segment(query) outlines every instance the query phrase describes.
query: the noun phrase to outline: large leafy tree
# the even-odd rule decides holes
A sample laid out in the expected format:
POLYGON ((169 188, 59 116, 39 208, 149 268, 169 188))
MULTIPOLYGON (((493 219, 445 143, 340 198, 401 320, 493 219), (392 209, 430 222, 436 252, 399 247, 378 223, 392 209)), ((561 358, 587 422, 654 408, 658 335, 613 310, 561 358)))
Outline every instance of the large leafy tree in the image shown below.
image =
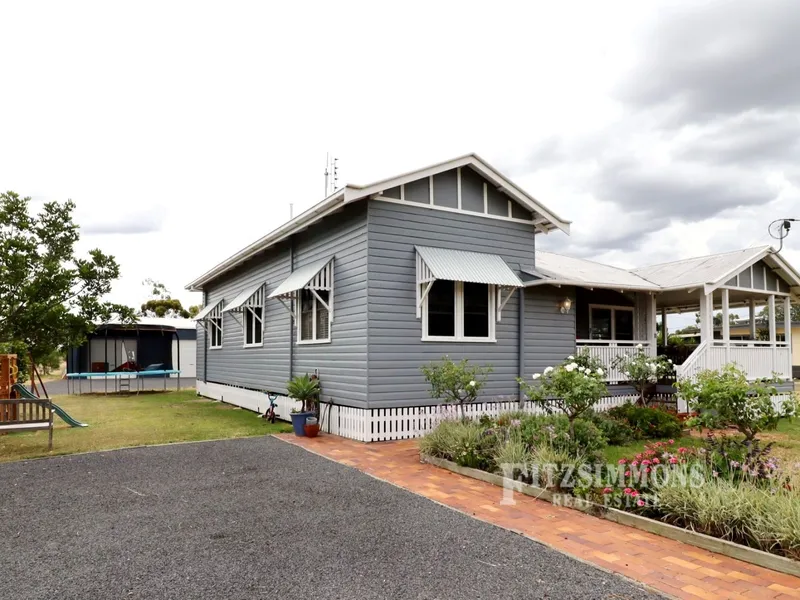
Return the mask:
POLYGON ((18 353, 27 354, 37 363, 41 363, 54 352, 82 343, 98 322, 106 321, 115 316, 125 321, 135 320, 132 309, 102 300, 121 273, 115 258, 97 249, 90 250, 86 256, 77 256, 75 246, 79 239, 79 227, 73 220, 75 205, 72 201, 45 203, 37 215, 30 214, 30 197, 23 198, 13 192, 0 193, 0 344, 18 353))
POLYGON ((150 297, 146 302, 141 305, 141 310, 140 315, 150 317, 183 318, 189 318, 195 315, 199 312, 199 307, 193 314, 192 311, 195 307, 185 309, 179 299, 172 298, 170 293, 165 284, 151 279, 147 279, 142 283, 150 289, 150 297))
MULTIPOLYGON (((776 302, 776 306, 775 310, 776 314, 776 323, 783 326, 784 316, 784 306, 782 301, 780 302, 776 302)), ((791 311, 790 313, 792 322, 800 322, 800 304, 791 304, 791 311)), ((769 317, 769 306, 764 306, 757 316, 758 320, 768 321, 769 317)))

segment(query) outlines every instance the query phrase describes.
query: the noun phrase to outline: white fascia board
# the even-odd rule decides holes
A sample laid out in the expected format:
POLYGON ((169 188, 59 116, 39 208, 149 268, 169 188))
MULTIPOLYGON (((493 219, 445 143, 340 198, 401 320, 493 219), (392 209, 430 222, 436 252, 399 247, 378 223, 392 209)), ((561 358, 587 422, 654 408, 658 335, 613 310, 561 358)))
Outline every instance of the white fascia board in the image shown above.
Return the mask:
POLYGON ((750 256, 749 258, 741 262, 736 266, 728 271, 716 280, 712 282, 707 282, 703 284, 705 293, 707 294, 711 293, 731 279, 734 276, 749 266, 757 262, 766 256, 771 248, 768 247, 761 250, 758 254, 750 256))

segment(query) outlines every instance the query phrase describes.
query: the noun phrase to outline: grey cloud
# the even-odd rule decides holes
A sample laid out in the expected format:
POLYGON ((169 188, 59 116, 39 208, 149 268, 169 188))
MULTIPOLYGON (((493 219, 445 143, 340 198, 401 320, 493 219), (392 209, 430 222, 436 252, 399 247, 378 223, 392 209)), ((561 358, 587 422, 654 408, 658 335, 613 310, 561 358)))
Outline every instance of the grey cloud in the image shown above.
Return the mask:
POLYGON ((753 109, 779 111, 800 106, 800 12, 796 0, 730 0, 704 3, 701 9, 694 2, 681 9, 664 13, 646 37, 641 60, 618 89, 618 97, 632 108, 647 110, 660 107, 667 111, 669 123, 676 127, 721 116, 738 114, 753 109))
POLYGON ((711 170, 693 168, 681 165, 662 167, 655 167, 632 160, 604 164, 594 182, 594 193, 599 200, 612 202, 624 210, 640 212, 647 218, 655 219, 673 217, 688 221, 699 220, 711 217, 724 210, 741 206, 756 205, 767 202, 775 197, 775 191, 763 180, 728 170, 717 169, 711 170))
POLYGON ((111 234, 120 235, 143 234, 157 232, 162 229, 161 219, 156 215, 149 214, 141 215, 134 214, 127 217, 112 218, 103 220, 93 220, 85 224, 81 224, 81 233, 89 235, 107 235, 111 234))
POLYGON ((631 218, 627 224, 622 224, 612 229, 593 227, 582 228, 579 224, 571 237, 550 235, 545 238, 538 238, 540 248, 584 258, 592 259, 599 255, 613 250, 624 251, 633 251, 640 247, 649 235, 662 229, 669 224, 669 219, 665 217, 654 217, 641 212, 626 215, 631 218))
POLYGON ((700 136, 688 143, 678 144, 672 155, 685 160, 695 160, 713 164, 737 164, 745 166, 778 166, 785 162, 795 163, 800 155, 800 115, 787 113, 767 115, 753 112, 737 118, 725 120, 704 128, 700 136))

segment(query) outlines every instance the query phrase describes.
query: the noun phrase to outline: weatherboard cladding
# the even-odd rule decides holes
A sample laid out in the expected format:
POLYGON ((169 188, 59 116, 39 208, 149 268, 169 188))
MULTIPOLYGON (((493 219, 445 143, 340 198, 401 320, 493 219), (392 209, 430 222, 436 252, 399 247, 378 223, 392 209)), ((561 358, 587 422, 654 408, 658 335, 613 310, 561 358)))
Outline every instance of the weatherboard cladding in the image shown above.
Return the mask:
MULTIPOLYGON (((295 328, 291 333, 294 340, 294 374, 318 371, 322 381, 323 399, 356 406, 366 406, 366 203, 357 203, 294 236, 294 270, 335 255, 334 320, 331 324, 331 342, 324 344, 297 344, 295 328)), ((223 348, 204 350, 205 344, 198 336, 198 376, 202 378, 202 356, 205 351, 208 357, 207 381, 258 390, 285 393, 289 374, 290 317, 288 312, 279 301, 273 299, 265 301, 265 322, 264 343, 262 347, 243 348, 243 326, 229 313, 223 315, 223 348)), ((206 301, 213 302, 220 298, 233 298, 244 288, 266 280, 269 294, 291 274, 289 262, 289 240, 253 258, 235 270, 205 285, 206 301)))
MULTIPOLYGON (((420 369, 421 365, 440 360, 445 354, 456 360, 467 358, 477 364, 491 364, 494 369, 482 394, 484 398, 518 397, 518 386, 515 379, 519 372, 518 353, 518 289, 504 308, 501 321, 496 324, 496 342, 422 342, 422 323, 416 318, 415 299, 415 246, 428 246, 500 255, 515 273, 521 264, 532 265, 534 260, 534 232, 533 225, 488 219, 461 213, 442 213, 411 205, 403 205, 370 200, 368 217, 369 283, 369 406, 374 408, 415 406, 434 403, 420 369)), ((547 291, 536 290, 532 295, 531 318, 543 322, 526 324, 534 332, 550 331, 558 344, 555 352, 540 340, 526 339, 526 352, 531 352, 531 346, 539 347, 532 354, 534 360, 553 362, 562 349, 568 354, 575 348, 574 317, 560 315, 555 301, 547 291), (563 331, 555 332, 562 320, 572 324, 563 331)))
POLYGON ((535 373, 540 373, 548 366, 555 366, 576 352, 576 317, 574 309, 566 314, 560 312, 559 303, 567 297, 572 301, 572 307, 576 306, 576 289, 568 286, 557 288, 549 286, 526 288, 525 305, 525 354, 524 377, 529 378, 535 373))

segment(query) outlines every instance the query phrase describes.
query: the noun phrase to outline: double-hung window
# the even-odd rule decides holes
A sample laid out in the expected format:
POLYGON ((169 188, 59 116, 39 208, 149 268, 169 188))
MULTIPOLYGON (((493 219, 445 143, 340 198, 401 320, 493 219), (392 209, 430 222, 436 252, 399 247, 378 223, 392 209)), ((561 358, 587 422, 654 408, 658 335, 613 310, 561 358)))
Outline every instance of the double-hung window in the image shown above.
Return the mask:
POLYGON ((628 307, 597 305, 590 305, 589 309, 590 315, 590 339, 603 340, 609 340, 630 341, 634 340, 634 330, 633 307, 628 307))
POLYGON ((424 300, 422 317, 423 329, 422 341, 462 341, 495 342, 495 310, 496 294, 494 285, 446 280, 435 280, 431 286, 424 300))
POLYGON ((300 311, 299 342, 330 342, 330 317, 329 313, 330 299, 330 290, 321 290, 301 289, 299 295, 300 311))
POLYGON ((263 306, 246 306, 244 312, 244 332, 245 340, 244 344, 246 347, 259 346, 263 345, 263 306))

